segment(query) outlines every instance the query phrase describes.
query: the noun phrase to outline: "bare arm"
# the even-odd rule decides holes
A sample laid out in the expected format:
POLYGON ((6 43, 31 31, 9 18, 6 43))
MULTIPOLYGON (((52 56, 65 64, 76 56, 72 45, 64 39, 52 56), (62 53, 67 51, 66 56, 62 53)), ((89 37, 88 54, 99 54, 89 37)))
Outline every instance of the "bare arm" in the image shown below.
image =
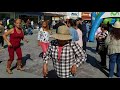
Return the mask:
POLYGON ((12 45, 11 44, 8 39, 7 36, 13 33, 13 29, 11 29, 9 30, 3 34, 3 37, 5 41, 6 41, 8 45, 12 45))
MULTIPOLYGON (((28 43, 29 42, 24 36, 23 40, 24 41, 28 43)), ((24 31, 22 29, 23 35, 24 35, 24 31)))

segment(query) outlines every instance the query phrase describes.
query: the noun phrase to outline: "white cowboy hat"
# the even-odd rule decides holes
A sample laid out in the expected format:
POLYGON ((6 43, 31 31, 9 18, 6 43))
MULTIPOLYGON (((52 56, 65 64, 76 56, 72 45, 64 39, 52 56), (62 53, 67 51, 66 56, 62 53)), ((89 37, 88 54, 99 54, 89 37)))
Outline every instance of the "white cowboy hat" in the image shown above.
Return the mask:
POLYGON ((120 22, 118 21, 116 21, 114 25, 111 25, 115 28, 120 28, 120 22))
POLYGON ((72 39, 71 35, 70 34, 69 28, 67 26, 63 25, 61 26, 59 26, 58 29, 58 33, 56 34, 51 35, 51 37, 52 37, 59 40, 68 40, 72 39))

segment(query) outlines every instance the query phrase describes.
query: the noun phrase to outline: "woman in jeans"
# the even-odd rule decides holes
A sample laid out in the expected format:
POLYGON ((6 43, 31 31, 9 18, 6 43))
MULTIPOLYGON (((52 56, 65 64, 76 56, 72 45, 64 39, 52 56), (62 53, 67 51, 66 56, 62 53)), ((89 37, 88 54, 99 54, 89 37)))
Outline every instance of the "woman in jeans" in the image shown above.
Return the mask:
POLYGON ((111 31, 108 35, 105 41, 106 46, 108 46, 108 50, 109 60, 110 58, 109 63, 109 76, 110 78, 113 77, 114 73, 115 62, 117 65, 117 74, 119 78, 120 76, 120 22, 117 21, 114 25, 111 31))

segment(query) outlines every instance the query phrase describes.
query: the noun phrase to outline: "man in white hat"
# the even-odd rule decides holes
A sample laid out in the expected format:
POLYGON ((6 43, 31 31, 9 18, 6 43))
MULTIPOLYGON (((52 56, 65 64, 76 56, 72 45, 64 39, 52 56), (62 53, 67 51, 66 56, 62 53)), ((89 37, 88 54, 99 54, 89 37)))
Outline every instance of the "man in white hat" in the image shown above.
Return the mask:
POLYGON ((51 36, 56 39, 57 39, 57 43, 59 44, 55 45, 52 45, 52 43, 49 47, 47 53, 46 51, 46 55, 44 55, 43 60, 44 61, 43 68, 43 76, 46 77, 48 73, 48 60, 51 58, 53 62, 54 69, 56 73, 58 78, 69 78, 73 77, 73 76, 76 72, 78 66, 85 61, 86 61, 87 54, 86 56, 86 54, 80 46, 74 42, 71 42, 71 38, 72 40, 68 27, 64 25, 62 27, 61 25, 58 29, 58 33, 51 36))

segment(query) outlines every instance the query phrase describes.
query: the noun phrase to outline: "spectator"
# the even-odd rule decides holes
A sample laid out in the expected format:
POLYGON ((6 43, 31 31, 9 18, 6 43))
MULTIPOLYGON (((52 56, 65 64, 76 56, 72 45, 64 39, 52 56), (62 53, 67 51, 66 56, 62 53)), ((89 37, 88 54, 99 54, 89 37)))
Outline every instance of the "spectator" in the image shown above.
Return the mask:
POLYGON ((60 19, 58 23, 55 25, 56 32, 57 34, 58 28, 59 26, 66 25, 64 24, 62 19, 60 19))
POLYGON ((106 68, 106 62, 107 48, 105 46, 105 40, 108 34, 108 30, 106 29, 108 29, 107 25, 103 25, 101 29, 103 31, 100 33, 98 33, 96 37, 98 41, 99 46, 98 47, 98 52, 101 58, 101 60, 100 65, 104 68, 106 68))
POLYGON ((34 28, 34 23, 35 22, 31 21, 31 26, 33 30, 34 28))
POLYGON ((86 52, 86 48, 87 36, 87 31, 85 22, 83 22, 82 18, 78 18, 77 20, 79 24, 78 23, 78 28, 82 31, 83 37, 82 35, 83 43, 83 48, 86 52))
POLYGON ((113 26, 112 30, 110 32, 107 37, 105 41, 106 47, 108 47, 109 62, 109 76, 110 78, 113 77, 114 73, 115 63, 117 64, 117 74, 119 78, 120 76, 120 22, 117 21, 113 26))
POLYGON ((79 38, 78 42, 77 40, 76 43, 78 43, 83 49, 83 45, 82 36, 82 31, 78 28, 77 21, 76 19, 74 23, 75 23, 75 28, 77 31, 79 38))
POLYGON ((77 32, 75 28, 74 27, 76 26, 74 22, 74 20, 70 19, 68 24, 70 32, 72 39, 72 41, 78 41, 79 39, 78 33, 77 32))
POLYGON ((2 20, 0 20, 0 43, 2 47, 3 50, 4 46, 4 41, 3 36, 5 28, 4 27, 2 23, 2 20))
POLYGON ((96 51, 97 53, 98 51, 98 49, 99 43, 96 37, 97 37, 98 33, 101 33, 103 31, 101 29, 103 24, 100 24, 100 25, 96 32, 95 33, 95 37, 97 42, 96 51))

